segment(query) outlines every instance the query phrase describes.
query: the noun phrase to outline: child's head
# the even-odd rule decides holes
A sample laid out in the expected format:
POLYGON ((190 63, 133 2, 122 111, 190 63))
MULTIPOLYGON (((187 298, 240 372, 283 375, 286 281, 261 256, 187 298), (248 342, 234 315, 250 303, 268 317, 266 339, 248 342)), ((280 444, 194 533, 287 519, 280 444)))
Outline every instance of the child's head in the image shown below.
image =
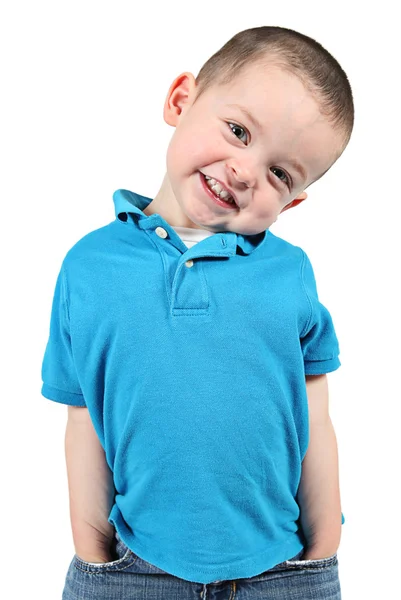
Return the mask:
MULTIPOLYGON (((335 59, 317 41, 294 31, 277 27, 261 27, 239 32, 205 63, 196 79, 189 73, 183 73, 172 83, 165 102, 164 115, 166 122, 176 128, 167 151, 167 187, 163 192, 164 201, 174 202, 174 212, 186 219, 184 224, 216 231, 232 231, 246 235, 255 234, 269 228, 281 212, 297 205, 306 198, 305 189, 323 175, 341 155, 351 136, 354 114, 352 92, 346 75, 335 59), (204 175, 217 180, 235 196, 236 204, 221 206, 208 189, 204 175)), ((221 193, 221 188, 215 186, 215 192, 221 193)))

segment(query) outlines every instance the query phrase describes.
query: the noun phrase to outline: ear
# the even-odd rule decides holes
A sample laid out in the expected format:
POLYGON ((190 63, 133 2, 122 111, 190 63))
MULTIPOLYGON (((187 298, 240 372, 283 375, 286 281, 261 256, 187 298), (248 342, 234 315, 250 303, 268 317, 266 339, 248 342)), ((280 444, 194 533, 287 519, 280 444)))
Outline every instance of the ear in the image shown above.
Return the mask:
POLYGON ((170 125, 176 127, 179 121, 181 116, 185 111, 192 104, 195 97, 196 86, 194 76, 188 72, 184 72, 177 77, 173 82, 170 87, 165 101, 163 114, 165 122, 170 125))
POLYGON ((304 201, 307 197, 307 193, 305 192, 301 192, 297 197, 284 207, 280 213, 280 214, 286 210, 290 208, 292 208, 298 205, 304 201))

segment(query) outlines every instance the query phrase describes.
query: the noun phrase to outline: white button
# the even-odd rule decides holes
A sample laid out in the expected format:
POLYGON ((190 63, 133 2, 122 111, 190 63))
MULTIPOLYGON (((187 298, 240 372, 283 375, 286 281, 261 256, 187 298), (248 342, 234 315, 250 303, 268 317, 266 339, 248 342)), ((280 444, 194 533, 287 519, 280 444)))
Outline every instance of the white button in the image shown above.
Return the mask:
POLYGON ((157 227, 155 230, 156 234, 163 239, 167 237, 168 235, 167 231, 165 229, 161 227, 157 227))
POLYGON ((194 263, 193 264, 193 260, 189 260, 185 262, 185 265, 188 267, 192 267, 194 263))

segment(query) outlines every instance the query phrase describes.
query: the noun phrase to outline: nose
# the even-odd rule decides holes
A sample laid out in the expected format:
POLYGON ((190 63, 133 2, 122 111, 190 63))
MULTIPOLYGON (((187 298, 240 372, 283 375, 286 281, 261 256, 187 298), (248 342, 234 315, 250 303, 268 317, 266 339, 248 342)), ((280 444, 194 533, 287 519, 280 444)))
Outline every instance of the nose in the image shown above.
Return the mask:
POLYGON ((256 186, 256 181, 255 168, 242 162, 240 165, 239 161, 231 160, 226 162, 226 167, 229 179, 233 180, 233 181, 245 184, 248 188, 256 186))

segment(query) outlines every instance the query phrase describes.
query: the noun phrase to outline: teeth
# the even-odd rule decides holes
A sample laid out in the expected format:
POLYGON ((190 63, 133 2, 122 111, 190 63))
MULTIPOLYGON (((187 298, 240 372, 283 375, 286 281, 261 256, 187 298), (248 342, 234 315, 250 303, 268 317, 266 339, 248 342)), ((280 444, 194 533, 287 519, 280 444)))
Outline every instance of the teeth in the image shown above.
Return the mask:
POLYGON ((212 188, 215 192, 216 194, 220 194, 220 193, 223 189, 223 188, 219 183, 211 184, 211 181, 210 183, 212 188))
POLYGON ((230 203, 235 204, 234 200, 228 192, 214 179, 205 175, 205 177, 208 187, 213 190, 215 194, 224 200, 230 203))

